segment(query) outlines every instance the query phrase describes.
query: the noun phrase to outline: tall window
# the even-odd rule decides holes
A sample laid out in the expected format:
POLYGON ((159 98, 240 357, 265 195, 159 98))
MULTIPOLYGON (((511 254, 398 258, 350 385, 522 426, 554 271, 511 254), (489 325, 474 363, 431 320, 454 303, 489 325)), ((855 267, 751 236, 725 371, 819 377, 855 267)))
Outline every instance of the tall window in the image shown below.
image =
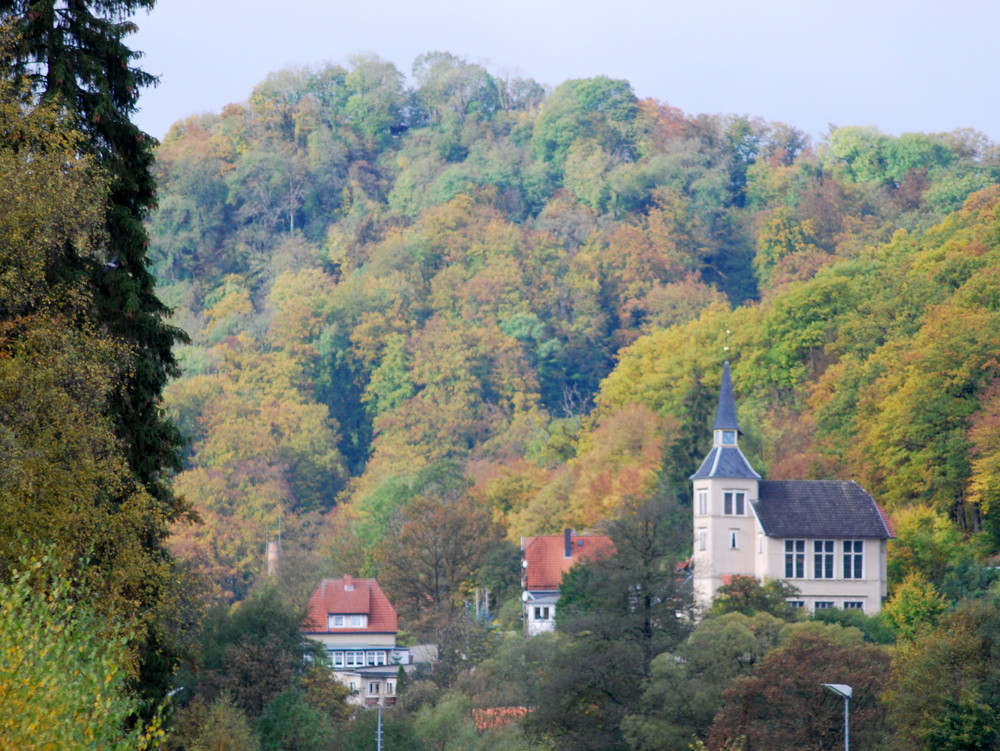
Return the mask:
POLYGON ((805 578, 805 540, 785 540, 785 578, 805 578))
POLYGON ((830 578, 834 578, 834 541, 830 540, 814 540, 814 577, 818 579, 830 578))
POLYGON ((707 498, 708 494, 707 490, 703 489, 699 489, 697 492, 697 512, 699 516, 704 516, 708 514, 707 508, 708 502, 707 498))
POLYGON ((843 542, 843 552, 844 574, 844 579, 860 579, 864 578, 863 571, 863 540, 847 540, 843 542))
POLYGON ((707 530, 703 529, 698 529, 698 547, 701 552, 707 549, 707 530))
POLYGON ((739 529, 729 529, 729 545, 730 549, 738 549, 739 545, 738 533, 739 529))
POLYGON ((725 491, 723 494, 724 508, 724 514, 741 516, 745 515, 745 503, 746 495, 745 491, 725 491))

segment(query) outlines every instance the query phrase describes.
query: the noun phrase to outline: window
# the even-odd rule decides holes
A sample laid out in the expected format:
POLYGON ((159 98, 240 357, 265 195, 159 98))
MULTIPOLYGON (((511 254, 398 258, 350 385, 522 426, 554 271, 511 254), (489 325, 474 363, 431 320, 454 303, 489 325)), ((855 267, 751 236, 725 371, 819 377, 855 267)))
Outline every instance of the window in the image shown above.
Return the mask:
POLYGON ((730 549, 738 549, 738 529, 729 529, 729 545, 730 549))
POLYGON ((731 445, 735 444, 736 440, 736 432, 732 430, 722 430, 722 440, 723 444, 727 445, 731 445))
POLYGON ((367 614, 354 614, 350 615, 340 614, 328 614, 328 629, 341 628, 363 628, 367 627, 367 614))
POLYGON ((706 550, 707 546, 707 529, 698 529, 698 542, 699 550, 702 551, 706 550))
POLYGON ((850 609, 854 609, 862 611, 864 610, 862 601, 845 601, 843 604, 843 608, 846 610, 850 609))
POLYGON ((762 534, 758 534, 758 553, 764 553, 764 537, 762 534))
POLYGON ((843 552, 844 574, 844 579, 860 579, 864 578, 863 571, 863 540, 845 540, 843 543, 843 552))
POLYGON ((805 540, 785 540, 785 578, 805 578, 805 540))
POLYGON ((386 688, 385 692, 387 696, 394 696, 394 682, 390 680, 391 681, 386 681, 386 688))
POLYGON ((357 683, 354 681, 350 681, 349 684, 349 690, 352 694, 357 692, 357 683))
POLYGON ((806 603, 802 600, 787 600, 789 605, 794 608, 803 609, 806 603))
POLYGON ((830 540, 814 540, 814 578, 821 579, 830 578, 834 578, 834 541, 830 540))
POLYGON ((707 507, 708 503, 708 491, 705 489, 699 489, 697 492, 697 512, 699 516, 703 516, 707 515, 708 511, 707 507))
POLYGON ((378 695, 380 692, 380 683, 377 681, 370 681, 368 684, 368 695, 378 695))
POLYGON ((745 507, 746 491, 726 491, 723 493, 724 507, 724 514, 741 516, 745 515, 745 507))
POLYGON ((834 603, 831 601, 815 601, 814 608, 816 611, 834 608, 834 603))
POLYGON ((534 606, 534 620, 550 620, 550 610, 549 606, 534 606))
POLYGON ((336 668, 344 666, 344 652, 340 651, 330 651, 332 665, 336 668))
POLYGON ((365 665, 365 651, 348 651, 343 654, 345 654, 345 664, 349 667, 361 667, 365 665))
POLYGON ((385 652, 381 651, 368 651, 366 654, 366 664, 370 666, 386 665, 385 652))

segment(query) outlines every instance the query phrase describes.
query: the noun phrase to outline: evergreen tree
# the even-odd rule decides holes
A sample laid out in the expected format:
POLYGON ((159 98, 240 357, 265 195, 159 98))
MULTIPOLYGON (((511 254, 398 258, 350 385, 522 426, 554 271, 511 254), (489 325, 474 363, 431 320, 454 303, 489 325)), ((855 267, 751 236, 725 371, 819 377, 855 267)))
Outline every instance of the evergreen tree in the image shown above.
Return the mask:
MULTIPOLYGON (((87 288, 88 305, 69 324, 85 331, 96 330, 128 351, 126 361, 117 368, 115 387, 102 408, 133 480, 148 491, 138 509, 128 483, 110 484, 105 492, 113 508, 133 509, 143 528, 136 530, 147 560, 158 564, 144 568, 144 585, 133 602, 136 612, 155 622, 142 634, 140 682, 146 696, 163 695, 180 649, 165 624, 173 617, 174 581, 164 544, 169 522, 184 514, 185 506, 170 490, 165 475, 180 468, 180 434, 161 409, 161 391, 178 370, 171 348, 186 335, 164 322, 169 311, 156 295, 146 256, 147 234, 142 222, 155 203, 155 185, 151 170, 155 142, 131 122, 140 89, 156 80, 131 65, 139 55, 124 44, 124 38, 136 29, 128 16, 139 8, 151 9, 154 0, 0 0, 0 25, 5 32, 0 44, 0 76, 10 85, 5 96, 25 98, 19 103, 22 113, 41 107, 56 109, 81 135, 77 152, 93 162, 107 186, 99 235, 104 248, 83 248, 71 232, 47 250, 42 287, 53 295, 66 288, 87 288)), ((91 550, 92 564, 112 567, 120 551, 113 546, 91 550)), ((4 130, 5 145, 14 151, 31 149, 4 130)), ((0 313, 4 319, 32 313, 30 309, 0 313)))
POLYGON ((98 323, 133 348, 133 357, 112 415, 133 472, 159 502, 168 518, 176 517, 183 509, 162 481, 165 472, 179 468, 180 434, 161 412, 160 395, 168 380, 179 373, 170 347, 185 338, 183 332, 164 323, 169 309, 154 295, 155 280, 148 267, 146 252, 148 238, 143 221, 155 203, 155 184, 151 171, 155 141, 129 120, 136 109, 140 89, 155 83, 155 78, 131 65, 141 55, 125 46, 124 39, 137 28, 128 17, 138 9, 152 9, 155 0, 0 0, 0 21, 13 30, 14 42, 0 53, 0 65, 16 77, 28 80, 34 101, 51 101, 62 107, 85 136, 84 146, 111 179, 105 218, 106 258, 84 257, 68 242, 53 272, 58 278, 87 277, 95 290, 94 313, 98 323))

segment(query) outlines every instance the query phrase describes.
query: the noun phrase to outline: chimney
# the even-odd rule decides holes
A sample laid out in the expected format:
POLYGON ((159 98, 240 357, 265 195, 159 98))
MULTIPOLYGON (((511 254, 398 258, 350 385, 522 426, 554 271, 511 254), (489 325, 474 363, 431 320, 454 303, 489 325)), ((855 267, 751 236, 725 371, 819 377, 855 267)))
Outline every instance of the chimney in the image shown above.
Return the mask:
POLYGON ((354 591, 354 586, 353 577, 350 575, 344 575, 344 591, 354 591))
POLYGON ((279 543, 275 540, 271 540, 266 542, 265 560, 267 576, 272 576, 277 573, 279 560, 280 550, 279 543))
POLYGON ((564 530, 564 555, 567 559, 572 557, 572 531, 569 527, 564 530))

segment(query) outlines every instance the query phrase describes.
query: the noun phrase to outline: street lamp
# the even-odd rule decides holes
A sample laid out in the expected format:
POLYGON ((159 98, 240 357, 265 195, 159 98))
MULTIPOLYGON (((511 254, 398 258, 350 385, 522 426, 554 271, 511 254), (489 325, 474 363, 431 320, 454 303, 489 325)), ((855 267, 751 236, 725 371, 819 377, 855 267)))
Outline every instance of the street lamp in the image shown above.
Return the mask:
POLYGON ((844 745, 845 751, 849 751, 849 701, 852 695, 853 691, 851 686, 843 684, 825 684, 820 684, 829 689, 836 694, 843 697, 844 701, 844 728, 845 740, 844 745))

